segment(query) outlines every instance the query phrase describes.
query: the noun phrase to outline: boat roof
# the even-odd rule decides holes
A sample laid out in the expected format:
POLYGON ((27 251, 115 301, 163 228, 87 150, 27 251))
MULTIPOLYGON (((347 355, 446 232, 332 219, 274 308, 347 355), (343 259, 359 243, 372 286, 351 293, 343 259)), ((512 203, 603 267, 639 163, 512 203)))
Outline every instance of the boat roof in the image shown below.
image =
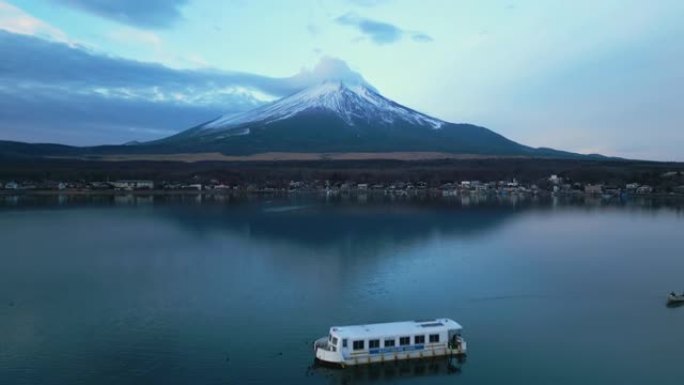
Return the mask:
POLYGON ((335 335, 342 338, 365 338, 389 336, 397 336, 436 333, 446 330, 462 330, 462 326, 458 323, 448 318, 443 318, 439 319, 423 320, 370 324, 364 325, 335 326, 331 328, 330 332, 335 335))

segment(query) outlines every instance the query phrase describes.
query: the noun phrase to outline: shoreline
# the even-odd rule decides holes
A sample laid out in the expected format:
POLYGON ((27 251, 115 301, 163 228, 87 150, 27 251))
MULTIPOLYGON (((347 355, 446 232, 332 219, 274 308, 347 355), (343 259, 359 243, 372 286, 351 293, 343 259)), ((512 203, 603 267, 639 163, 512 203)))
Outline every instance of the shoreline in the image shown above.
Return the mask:
POLYGON ((641 198, 672 199, 684 199, 684 194, 672 193, 626 194, 621 195, 605 194, 591 194, 580 192, 551 192, 542 190, 537 192, 521 191, 497 191, 483 192, 431 189, 407 190, 390 191, 386 190, 363 190, 353 189, 344 191, 319 189, 306 190, 271 189, 255 190, 240 189, 230 190, 161 190, 157 189, 149 190, 81 190, 77 189, 57 190, 0 190, 0 196, 131 196, 195 196, 199 195, 208 196, 250 196, 271 195, 284 196, 311 195, 334 196, 357 196, 361 195, 386 196, 430 196, 438 198, 459 197, 502 197, 517 196, 551 198, 580 197, 608 200, 617 199, 637 199, 641 198))

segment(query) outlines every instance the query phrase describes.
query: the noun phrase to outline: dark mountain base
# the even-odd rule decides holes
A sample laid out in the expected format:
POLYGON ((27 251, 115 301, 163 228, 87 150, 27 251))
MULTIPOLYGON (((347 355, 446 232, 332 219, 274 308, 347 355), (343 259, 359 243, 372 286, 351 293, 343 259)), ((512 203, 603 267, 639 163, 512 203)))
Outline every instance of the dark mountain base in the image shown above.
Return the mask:
POLYGON ((586 183, 602 183, 623 186, 627 183, 658 185, 662 182, 662 174, 669 171, 684 171, 684 163, 677 163, 613 160, 511 158, 426 160, 422 161, 372 160, 297 161, 223 162, 207 161, 203 162, 117 161, 94 161, 67 159, 48 159, 40 158, 26 159, 7 158, 0 160, 0 181, 99 181, 123 179, 149 179, 157 181, 203 182, 215 179, 227 184, 236 183, 256 183, 283 186, 294 180, 311 181, 315 180, 348 181, 359 183, 425 182, 433 185, 464 180, 492 181, 517 179, 522 182, 531 183, 543 182, 553 173, 575 181, 586 183))

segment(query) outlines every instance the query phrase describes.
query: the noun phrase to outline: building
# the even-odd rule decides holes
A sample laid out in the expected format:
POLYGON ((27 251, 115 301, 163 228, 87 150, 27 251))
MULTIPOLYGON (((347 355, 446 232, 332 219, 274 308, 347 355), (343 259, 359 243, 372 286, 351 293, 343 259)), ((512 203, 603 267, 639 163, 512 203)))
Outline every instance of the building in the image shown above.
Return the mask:
POLYGON ((7 182, 4 187, 7 190, 15 190, 19 189, 19 185, 15 182, 13 181, 9 181, 11 182, 7 182))
POLYGON ((111 182, 115 189, 126 190, 143 190, 150 189, 148 190, 154 189, 154 182, 150 180, 119 180, 120 181, 111 182))
POLYGON ((89 188, 93 190, 109 190, 113 188, 112 184, 108 182, 90 182, 88 185, 89 188))
POLYGON ((190 190, 201 191, 203 187, 202 184, 191 184, 187 185, 184 185, 180 188, 183 190, 190 190))

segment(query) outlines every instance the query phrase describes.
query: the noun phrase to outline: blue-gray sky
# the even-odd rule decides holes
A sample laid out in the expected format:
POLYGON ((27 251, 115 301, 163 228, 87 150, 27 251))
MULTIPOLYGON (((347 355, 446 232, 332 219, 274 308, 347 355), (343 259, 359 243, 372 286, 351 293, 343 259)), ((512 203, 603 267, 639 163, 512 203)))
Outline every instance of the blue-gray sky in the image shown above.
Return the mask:
POLYGON ((625 0, 579 1, 323 0, 300 1, 192 0, 0 0, 0 139, 85 145, 157 139, 229 112, 244 110, 331 77, 362 76, 384 95, 410 107, 448 121, 478 123, 524 144, 635 158, 684 161, 684 24, 684 2, 665 0, 654 2, 625 0))

